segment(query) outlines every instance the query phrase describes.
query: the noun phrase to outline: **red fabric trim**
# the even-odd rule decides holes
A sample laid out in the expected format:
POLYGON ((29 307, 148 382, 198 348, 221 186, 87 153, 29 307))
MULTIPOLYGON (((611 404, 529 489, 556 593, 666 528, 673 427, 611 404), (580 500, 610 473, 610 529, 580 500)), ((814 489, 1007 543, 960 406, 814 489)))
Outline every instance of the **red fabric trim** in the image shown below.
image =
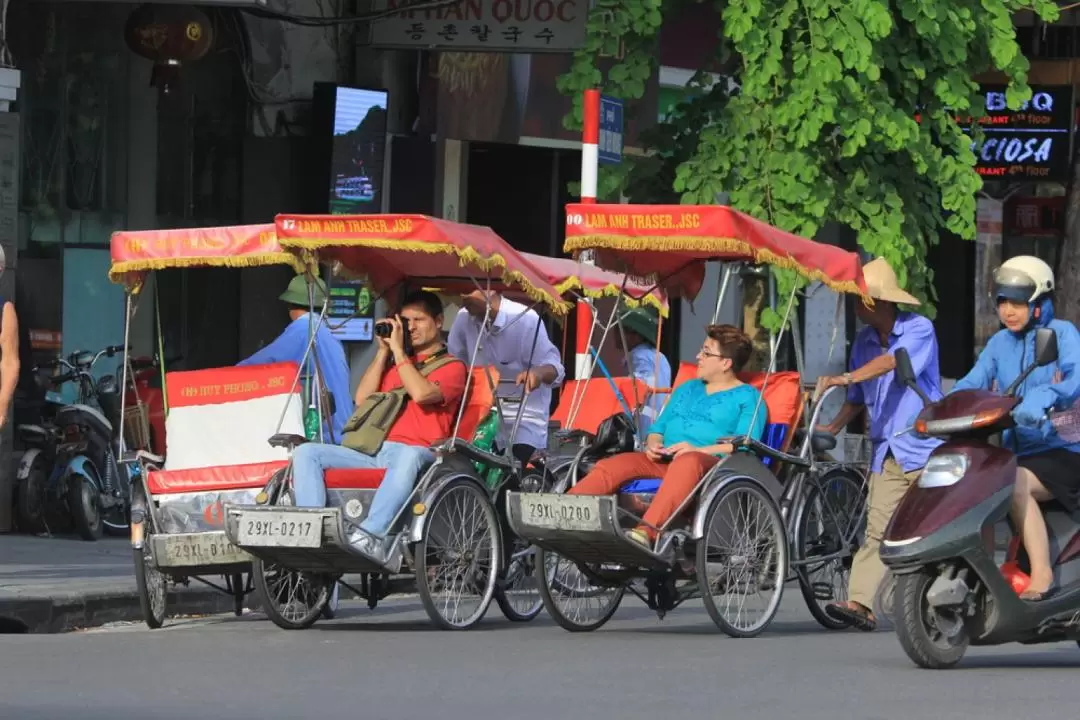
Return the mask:
POLYGON ((167 397, 170 408, 212 405, 235 402, 287 394, 292 387, 299 370, 297 363, 287 362, 261 365, 217 368, 193 371, 182 371, 167 373, 166 378, 167 397))
POLYGON ((274 462, 177 470, 151 471, 147 477, 147 484, 152 494, 176 494, 190 492, 217 492, 230 490, 258 488, 262 487, 274 473, 286 467, 288 461, 274 461, 274 462))
POLYGON ((324 473, 324 480, 327 490, 368 489, 375 489, 379 487, 386 473, 386 469, 337 469, 327 469, 324 473))

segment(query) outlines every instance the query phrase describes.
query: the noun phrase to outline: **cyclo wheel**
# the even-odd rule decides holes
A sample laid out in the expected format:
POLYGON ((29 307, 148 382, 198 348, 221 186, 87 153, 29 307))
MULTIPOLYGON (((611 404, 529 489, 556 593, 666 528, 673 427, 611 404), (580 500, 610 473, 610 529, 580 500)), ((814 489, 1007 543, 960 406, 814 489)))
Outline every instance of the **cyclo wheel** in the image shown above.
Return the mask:
POLYGON ((564 629, 571 632, 590 632, 598 629, 608 622, 618 608, 625 593, 625 587, 601 586, 593 585, 590 580, 577 566, 574 562, 554 552, 541 549, 537 553, 537 566, 543 569, 540 579, 540 593, 545 607, 553 619, 564 629))
POLYGON ((853 558, 862 541, 865 530, 866 488, 862 477, 852 470, 839 469, 827 473, 820 478, 808 477, 804 484, 798 514, 794 521, 793 538, 793 553, 798 564, 796 570, 800 590, 810 613, 819 624, 830 630, 839 630, 850 626, 832 619, 825 611, 824 603, 847 601, 848 584, 853 558), (834 555, 840 552, 846 552, 838 557, 816 563, 813 558, 834 555))
POLYGON ((253 557, 252 572, 254 586, 260 605, 274 624, 283 629, 294 630, 309 628, 319 619, 329 601, 335 579, 324 575, 297 571, 253 557))
MULTIPOLYGON (((260 605, 274 624, 283 629, 294 630, 310 628, 320 617, 329 603, 336 578, 320 574, 297 571, 253 557, 251 569, 252 584, 260 605)), ((295 503, 291 488, 286 481, 288 469, 275 474, 268 485, 270 490, 268 498, 271 504, 291 506, 295 503)))
POLYGON ((753 637, 761 633, 771 622, 779 607, 786 577, 788 554, 787 536, 781 514, 772 498, 757 484, 748 480, 734 480, 717 494, 707 511, 704 533, 696 548, 698 583, 706 609, 714 623, 730 637, 753 637), (747 613, 752 595, 761 596, 763 589, 766 594, 759 613, 747 613))
POLYGON ((140 605, 144 620, 150 629, 159 629, 164 623, 167 610, 167 577, 157 569, 151 542, 155 530, 151 513, 147 507, 143 524, 144 532, 142 548, 133 548, 133 554, 136 582, 140 605))
MULTIPOLYGON (((512 622, 527 622, 536 618, 543 609, 543 599, 539 591, 538 556, 537 549, 512 533, 506 520, 504 510, 499 510, 504 540, 508 546, 505 567, 501 575, 505 583, 496 588, 495 600, 504 616, 512 622)), ((553 483, 551 476, 546 471, 528 473, 521 479, 520 486, 523 491, 534 492, 549 492, 553 483)), ((503 493, 497 503, 497 509, 505 509, 505 497, 503 493)))
POLYGON ((472 628, 484 617, 494 597, 501 556, 501 540, 498 518, 488 494, 477 482, 463 476, 447 484, 432 501, 416 553, 417 586, 424 607, 431 620, 442 629, 460 630, 472 628))

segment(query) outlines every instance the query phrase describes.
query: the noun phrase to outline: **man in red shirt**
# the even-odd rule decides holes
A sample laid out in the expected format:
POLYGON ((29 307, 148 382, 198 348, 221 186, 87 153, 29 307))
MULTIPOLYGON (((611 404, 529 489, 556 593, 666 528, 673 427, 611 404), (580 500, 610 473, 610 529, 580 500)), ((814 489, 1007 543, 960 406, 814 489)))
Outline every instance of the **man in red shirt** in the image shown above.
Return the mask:
POLYGON ((408 395, 405 406, 376 455, 367 455, 343 446, 310 443, 299 446, 292 456, 295 499, 297 507, 324 507, 327 500, 323 472, 329 468, 387 469, 386 474, 376 493, 367 517, 349 536, 350 545, 381 563, 388 551, 386 539, 395 517, 408 500, 422 471, 435 458, 430 447, 450 437, 466 384, 467 369, 464 363, 456 359, 435 369, 425 377, 421 372, 424 366, 447 356, 447 350, 442 341, 443 305, 434 293, 421 291, 409 295, 397 316, 379 321, 391 327, 389 338, 376 335, 377 355, 360 380, 355 397, 357 408, 372 394, 403 387, 408 395), (405 348, 405 324, 411 341, 412 355, 407 355, 405 348))

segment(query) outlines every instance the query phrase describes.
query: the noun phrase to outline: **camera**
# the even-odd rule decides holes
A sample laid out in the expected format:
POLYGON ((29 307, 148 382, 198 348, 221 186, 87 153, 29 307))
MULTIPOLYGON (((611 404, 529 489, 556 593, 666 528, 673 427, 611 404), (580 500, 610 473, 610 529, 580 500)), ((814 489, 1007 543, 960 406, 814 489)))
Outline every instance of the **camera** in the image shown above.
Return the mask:
MULTIPOLYGON (((388 338, 392 333, 393 326, 388 320, 381 320, 374 325, 374 335, 383 338, 388 338)), ((409 333, 409 323, 407 318, 402 318, 401 321, 404 335, 407 337, 409 333)))

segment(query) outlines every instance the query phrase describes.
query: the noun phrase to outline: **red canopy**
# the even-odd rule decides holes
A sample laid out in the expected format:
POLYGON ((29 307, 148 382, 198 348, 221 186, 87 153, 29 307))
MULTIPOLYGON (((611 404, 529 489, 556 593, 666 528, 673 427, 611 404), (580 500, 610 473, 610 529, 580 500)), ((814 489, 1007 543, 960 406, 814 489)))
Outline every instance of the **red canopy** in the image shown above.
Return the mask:
POLYGON ((512 247, 489 228, 452 222, 420 215, 277 215, 275 223, 283 248, 317 250, 323 261, 339 262, 350 274, 366 276, 380 294, 405 281, 417 281, 442 288, 447 280, 454 284, 473 279, 485 288, 490 277, 493 289, 518 289, 532 300, 547 303, 555 313, 565 314, 571 305, 562 300, 559 291, 512 247))
POLYGON ((594 250, 597 264, 645 279, 657 278, 671 295, 693 299, 702 287, 706 260, 743 260, 791 269, 811 280, 818 280, 834 290, 868 297, 858 254, 782 231, 727 206, 658 205, 592 205, 572 204, 567 206, 566 251, 572 253, 594 250))
POLYGON ((304 265, 298 256, 284 249, 278 241, 273 225, 237 226, 177 229, 167 230, 114 232, 111 238, 111 266, 108 275, 113 282, 124 284, 134 291, 140 287, 146 273, 152 270, 197 266, 210 267, 248 267, 278 264, 290 265, 299 272, 303 272, 304 265))
POLYGON ((623 296, 625 304, 632 307, 643 304, 649 305, 657 309, 663 316, 667 316, 668 308, 666 293, 654 284, 647 284, 626 278, 625 274, 608 271, 594 265, 586 264, 570 258, 554 258, 528 253, 521 253, 563 296, 573 291, 592 298, 623 296))

